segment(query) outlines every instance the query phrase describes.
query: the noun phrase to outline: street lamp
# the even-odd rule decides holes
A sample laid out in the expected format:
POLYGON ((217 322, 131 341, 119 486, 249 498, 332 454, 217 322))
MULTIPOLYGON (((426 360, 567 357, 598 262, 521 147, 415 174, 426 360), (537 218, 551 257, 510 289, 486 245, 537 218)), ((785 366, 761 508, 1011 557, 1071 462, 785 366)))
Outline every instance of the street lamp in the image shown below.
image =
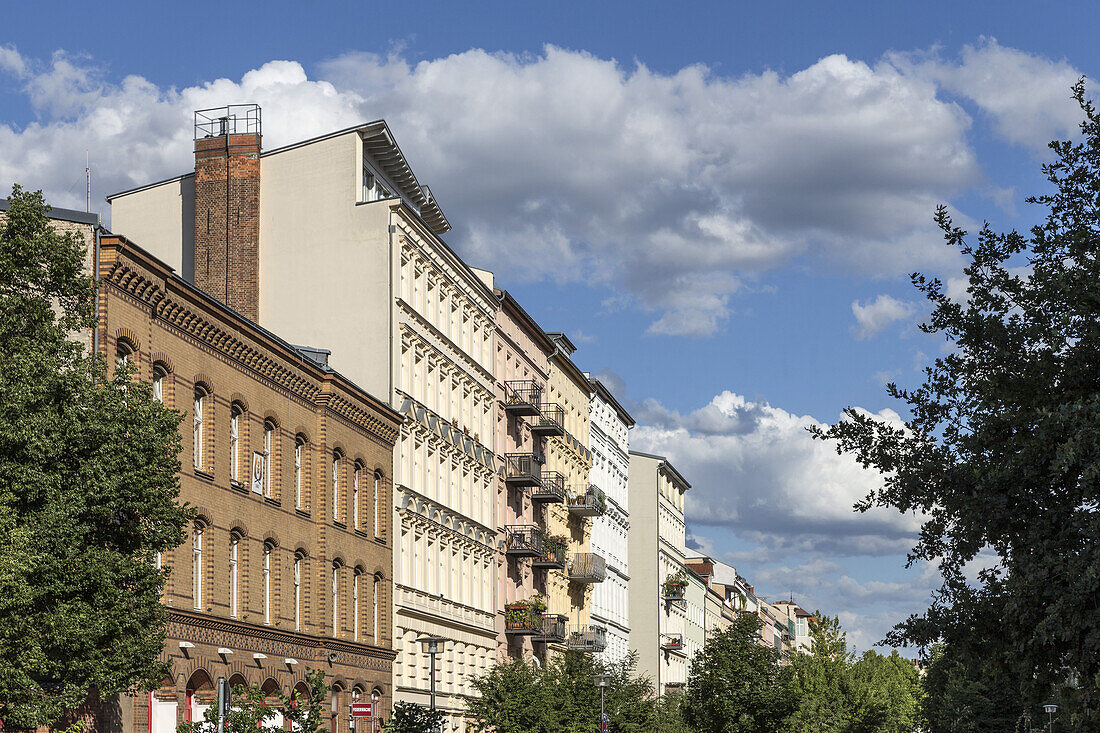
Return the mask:
POLYGON ((1058 707, 1057 705, 1052 703, 1048 703, 1043 705, 1044 711, 1048 713, 1048 730, 1052 733, 1053 731, 1053 723, 1052 719, 1053 713, 1057 711, 1058 707))
POLYGON ((377 729, 378 711, 378 705, 379 695, 377 689, 372 689, 371 695, 372 709, 372 721, 371 729, 372 733, 375 733, 377 729))
POLYGON ((598 674, 594 676, 595 685, 600 689, 601 702, 600 719, 600 726, 601 733, 606 733, 607 729, 607 721, 605 713, 605 690, 609 685, 609 675, 605 674, 598 674))
POLYGON ((423 649, 430 657, 430 707, 433 712, 436 708, 435 696, 436 694, 435 671, 436 655, 442 652, 442 645, 448 640, 441 637, 422 637, 416 641, 423 645, 423 649))

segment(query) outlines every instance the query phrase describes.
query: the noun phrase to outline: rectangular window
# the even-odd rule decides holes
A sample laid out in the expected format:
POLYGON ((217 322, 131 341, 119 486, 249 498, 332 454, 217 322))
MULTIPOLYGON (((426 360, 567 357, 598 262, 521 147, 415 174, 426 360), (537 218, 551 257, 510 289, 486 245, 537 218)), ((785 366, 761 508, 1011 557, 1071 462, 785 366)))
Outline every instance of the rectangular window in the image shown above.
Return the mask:
POLYGON ((264 434, 264 455, 263 466, 264 476, 263 480, 264 490, 264 497, 272 497, 272 465, 273 447, 275 427, 270 423, 265 423, 264 434))
POLYGON ((193 541, 193 608, 196 610, 201 610, 202 604, 202 552, 203 528, 200 526, 196 526, 194 530, 193 541))
POLYGON ((205 396, 205 392, 197 388, 194 398, 193 425, 193 444, 194 466, 196 470, 203 470, 204 437, 203 419, 205 396))
POLYGON ((301 509, 303 506, 302 464, 305 442, 303 438, 299 437, 295 443, 294 468, 295 466, 295 507, 301 509))
POLYGON ((230 570, 229 581, 230 605, 230 616, 237 619, 238 613, 238 559, 239 541, 237 537, 233 536, 230 541, 230 545, 229 566, 230 570))
POLYGON ((265 545, 264 549, 262 575, 263 585, 263 608, 264 622, 267 626, 271 624, 271 549, 270 545, 265 545))
POLYGON ((239 482, 239 467, 240 463, 239 456, 239 441, 240 413, 239 409, 234 406, 231 412, 230 437, 230 475, 232 480, 239 482))

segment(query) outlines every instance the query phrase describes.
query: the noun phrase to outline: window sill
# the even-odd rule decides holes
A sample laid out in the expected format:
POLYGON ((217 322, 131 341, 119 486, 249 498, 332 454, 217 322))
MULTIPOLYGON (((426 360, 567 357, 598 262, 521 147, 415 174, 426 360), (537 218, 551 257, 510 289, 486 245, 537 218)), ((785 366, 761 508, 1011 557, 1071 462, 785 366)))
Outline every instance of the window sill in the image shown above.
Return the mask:
POLYGON ((212 482, 214 481, 214 475, 211 473, 209 473, 202 469, 196 468, 194 471, 195 476, 204 480, 212 482))
POLYGON ((235 480, 231 480, 230 484, 232 488, 242 493, 248 493, 248 487, 240 481, 235 480))
POLYGON ((266 497, 265 495, 264 499, 265 503, 275 506, 280 506, 281 504, 280 499, 273 497, 266 497))
POLYGON ((365 538, 367 538, 370 536, 364 530, 357 528, 358 529, 354 529, 354 533, 358 536, 365 538))
POLYGON ((347 525, 343 522, 337 521, 334 520, 333 524, 337 527, 343 529, 347 529, 347 525))
POLYGON ((382 537, 377 537, 377 535, 374 539, 375 542, 382 545, 386 545, 387 543, 386 539, 382 537))
POLYGON ((299 507, 295 508, 296 513, 307 518, 311 516, 309 510, 305 508, 299 507))

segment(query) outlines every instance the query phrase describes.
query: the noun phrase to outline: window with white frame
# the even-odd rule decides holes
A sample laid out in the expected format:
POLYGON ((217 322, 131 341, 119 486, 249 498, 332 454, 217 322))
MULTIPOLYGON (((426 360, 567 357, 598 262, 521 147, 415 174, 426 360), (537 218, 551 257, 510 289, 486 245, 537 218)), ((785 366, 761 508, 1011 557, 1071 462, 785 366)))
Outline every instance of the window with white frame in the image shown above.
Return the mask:
POLYGON ((331 482, 332 486, 331 499, 331 510, 333 522, 339 522, 339 484, 342 454, 339 450, 335 450, 332 455, 332 469, 331 482))
POLYGON ((200 385, 195 388, 193 407, 193 444, 194 466, 195 470, 202 470, 204 466, 204 415, 208 393, 206 389, 200 385))
POLYGON ((198 521, 194 525, 193 531, 192 584, 192 601, 194 610, 201 610, 202 606, 203 584, 203 537, 205 529, 205 523, 198 521))
POLYGON ((239 534, 233 533, 230 538, 229 563, 229 589, 230 615, 233 619, 238 617, 239 598, 238 594, 239 572, 239 534))
POLYGON ((294 465, 295 477, 295 507, 299 509, 303 508, 304 504, 303 469, 303 463, 305 454, 306 442, 306 438, 302 435, 297 435, 295 441, 294 465))
POLYGON ((240 440, 241 420, 243 413, 243 409, 239 403, 234 403, 231 408, 230 431, 229 439, 230 455, 230 479, 235 482, 240 482, 240 453, 241 449, 240 440))
POLYGON ((272 609, 271 598, 271 563, 273 548, 270 543, 265 542, 263 553, 262 578, 263 588, 263 609, 264 623, 270 626, 272 609))
POLYGON ((164 388, 168 373, 167 367, 160 363, 155 363, 153 369, 152 396, 154 400, 162 404, 164 403, 164 388))
POLYGON ((267 420, 264 425, 263 456, 263 484, 264 496, 270 498, 273 494, 272 483, 273 485, 273 469, 272 465, 274 456, 276 425, 273 421, 267 420))
POLYGON ((300 631, 301 627, 301 592, 303 555, 299 552, 295 554, 293 566, 293 585, 294 607, 294 622, 296 631, 300 631))
POLYGON ((354 466, 352 497, 352 522, 354 530, 360 530, 360 482, 362 470, 362 466, 357 460, 354 466))

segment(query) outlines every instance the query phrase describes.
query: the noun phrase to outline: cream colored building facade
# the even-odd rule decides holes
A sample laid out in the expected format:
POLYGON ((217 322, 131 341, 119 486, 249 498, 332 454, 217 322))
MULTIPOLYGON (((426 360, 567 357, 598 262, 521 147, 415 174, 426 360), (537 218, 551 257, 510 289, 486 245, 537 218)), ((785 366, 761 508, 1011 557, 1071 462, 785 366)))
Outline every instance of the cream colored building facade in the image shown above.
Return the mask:
MULTIPOLYGON (((416 639, 425 636, 445 637, 444 652, 436 659, 437 705, 449 711, 449 728, 460 730, 470 677, 486 672, 497 656, 497 565, 494 358, 496 299, 486 273, 472 271, 440 238, 450 227, 428 189, 417 181, 385 122, 377 121, 260 154, 258 322, 295 343, 323 343, 333 348, 332 366, 373 394, 384 396, 404 417, 392 468, 395 537, 394 556, 394 698, 428 704, 429 658, 416 639)), ((139 242, 190 280, 194 280, 194 176, 189 174, 110 197, 114 230, 139 242)))
POLYGON ((593 584, 603 582, 606 577, 606 560, 590 551, 591 517, 578 510, 588 492, 592 460, 589 448, 589 420, 591 388, 587 378, 573 363, 571 356, 576 348, 563 333, 548 333, 556 349, 549 357, 549 374, 546 403, 560 407, 563 415, 564 434, 546 440, 542 478, 543 490, 560 485, 565 491, 560 501, 546 501, 546 527, 549 535, 566 538, 568 559, 564 572, 551 574, 547 581, 548 611, 551 615, 564 616, 570 635, 588 633, 590 622, 590 609, 593 584))
POLYGON ((691 486, 667 459, 660 456, 631 451, 628 484, 630 496, 629 565, 633 578, 653 579, 649 582, 632 582, 629 591, 630 621, 630 648, 638 653, 638 671, 652 679, 659 695, 686 684, 689 659, 685 651, 685 634, 688 628, 688 582, 684 566, 686 531, 684 512, 685 495, 691 486), (682 575, 685 580, 679 592, 668 592, 664 582, 682 575))

